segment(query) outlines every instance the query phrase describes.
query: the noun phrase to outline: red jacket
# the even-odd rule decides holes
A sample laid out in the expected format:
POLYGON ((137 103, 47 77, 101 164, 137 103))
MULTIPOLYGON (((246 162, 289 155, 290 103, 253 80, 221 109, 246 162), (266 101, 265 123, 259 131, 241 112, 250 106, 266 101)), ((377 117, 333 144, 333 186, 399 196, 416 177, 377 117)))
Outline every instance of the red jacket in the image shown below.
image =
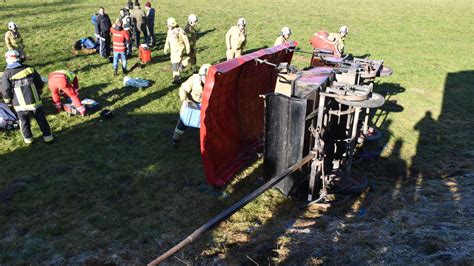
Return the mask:
POLYGON ((130 41, 130 38, 128 32, 122 29, 121 30, 117 30, 113 27, 111 27, 110 30, 111 34, 112 32, 113 50, 115 52, 125 52, 126 50, 126 43, 130 41))

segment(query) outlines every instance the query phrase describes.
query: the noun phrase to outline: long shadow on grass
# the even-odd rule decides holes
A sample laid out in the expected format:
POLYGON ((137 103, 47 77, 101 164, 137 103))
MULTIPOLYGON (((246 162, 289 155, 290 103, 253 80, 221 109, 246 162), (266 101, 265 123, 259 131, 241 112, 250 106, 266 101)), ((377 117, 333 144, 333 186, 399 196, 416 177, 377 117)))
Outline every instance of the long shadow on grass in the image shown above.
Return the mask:
POLYGON ((474 119, 471 118, 474 111, 474 90, 471 88, 474 83, 474 71, 471 70, 447 74, 441 112, 437 120, 430 111, 426 112, 424 117, 417 124, 414 129, 419 132, 419 138, 416 155, 413 159, 412 171, 414 175, 420 174, 426 176, 454 175, 459 175, 468 171, 472 171, 474 166, 474 141, 472 136, 474 131, 474 119))
MULTIPOLYGON (((474 105, 471 100, 474 94, 470 87, 474 80, 474 70, 447 74, 441 113, 437 120, 429 110, 413 129, 419 133, 416 155, 412 158, 411 166, 402 158, 401 151, 403 144, 403 138, 396 139, 390 155, 357 167, 359 174, 365 173, 373 180, 372 193, 367 194, 345 214, 336 216, 340 221, 328 220, 317 234, 306 236, 286 234, 285 236, 294 238, 287 250, 283 264, 309 264, 313 263, 346 264, 384 263, 397 264, 415 261, 422 263, 441 263, 445 264, 472 263, 473 259, 472 254, 463 251, 464 241, 462 241, 466 226, 473 217, 469 209, 472 204, 472 198, 469 194, 473 187, 472 177, 474 159, 472 133, 474 129, 473 119, 468 119, 474 110, 474 105), (381 246, 385 252, 378 252, 381 246), (449 228, 444 226, 449 223, 449 228)), ((385 128, 395 121, 383 117, 385 128)), ((472 245, 464 248, 472 249, 472 245)))
POLYGON ((188 130, 179 150, 171 145, 171 135, 178 117, 178 113, 144 114, 133 114, 135 109, 161 98, 178 87, 170 86, 142 97, 114 110, 114 119, 102 120, 97 117, 72 128, 55 132, 58 140, 50 146, 39 142, 30 147, 24 147, 0 156, 1 165, 0 216, 2 221, 0 239, 14 235, 14 242, 0 241, 0 262, 16 264, 33 260, 49 263, 56 254, 61 254, 67 264, 87 263, 90 259, 99 258, 104 262, 113 261, 111 250, 132 263, 145 263, 141 259, 148 249, 153 255, 160 243, 174 238, 184 228, 191 228, 221 207, 215 196, 200 192, 198 188, 205 185, 199 150, 197 130, 188 130))

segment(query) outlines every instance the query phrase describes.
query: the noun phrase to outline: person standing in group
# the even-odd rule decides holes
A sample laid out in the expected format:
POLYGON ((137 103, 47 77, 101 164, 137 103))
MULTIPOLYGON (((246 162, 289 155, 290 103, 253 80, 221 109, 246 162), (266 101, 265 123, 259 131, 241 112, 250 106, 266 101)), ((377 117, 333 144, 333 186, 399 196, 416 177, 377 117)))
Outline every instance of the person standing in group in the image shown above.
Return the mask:
POLYGON ((78 96, 78 92, 79 88, 78 79, 76 74, 68 70, 59 70, 53 72, 49 74, 48 79, 48 86, 51 92, 52 96, 52 100, 55 107, 58 113, 63 111, 63 106, 61 102, 60 96, 60 92, 62 92, 71 99, 73 104, 82 116, 86 116, 86 110, 78 96))
POLYGON ((279 37, 276 40, 274 44, 274 46, 280 45, 288 42, 290 37, 292 34, 292 32, 290 28, 288 27, 283 27, 281 30, 279 37))
POLYGON ((31 131, 30 117, 33 116, 37 122, 43 134, 43 140, 46 142, 52 142, 54 138, 51 132, 51 129, 46 119, 40 95, 41 95, 44 84, 40 76, 34 68, 20 62, 20 54, 15 50, 10 50, 5 55, 7 66, 3 74, 2 81, 2 92, 5 103, 12 105, 17 113, 20 124, 21 132, 25 143, 30 144, 33 142, 33 135, 31 131))
POLYGON ((13 22, 9 22, 8 25, 8 30, 5 35, 5 40, 6 46, 9 51, 12 50, 16 50, 20 55, 20 59, 23 63, 26 59, 26 55, 24 50, 25 46, 22 38, 18 30, 18 26, 13 22))
POLYGON ((151 1, 150 3, 149 1, 145 3, 145 10, 146 20, 148 31, 148 40, 146 40, 146 42, 150 47, 154 47, 155 45, 155 37, 154 33, 155 19, 155 9, 151 7, 151 1))
POLYGON ((239 18, 236 26, 232 26, 228 31, 226 35, 226 42, 227 50, 226 55, 228 61, 232 59, 241 56, 244 49, 247 41, 246 22, 245 18, 239 18))
POLYGON ((133 45, 131 39, 132 33, 133 28, 132 19, 129 14, 129 11, 125 8, 124 8, 120 10, 120 17, 122 24, 123 29, 128 33, 130 40, 130 41, 127 42, 126 53, 127 58, 130 58, 132 54, 133 45))
POLYGON ((183 56, 190 53, 190 44, 188 39, 183 29, 179 27, 179 26, 174 18, 171 17, 167 19, 168 30, 164 48, 164 52, 166 55, 169 51, 171 53, 170 57, 172 65, 173 77, 173 84, 179 84, 181 76, 180 77, 183 66, 182 62, 183 60, 183 56))
POLYGON ((348 27, 346 26, 342 26, 339 31, 339 33, 330 33, 328 36, 328 40, 332 42, 333 42, 334 45, 338 53, 342 56, 344 55, 345 37, 347 36, 348 31, 348 27))
POLYGON ((188 18, 188 23, 186 26, 184 30, 188 38, 190 45, 189 62, 187 62, 184 65, 190 64, 192 70, 195 74, 197 71, 197 54, 196 45, 198 36, 198 32, 195 28, 196 24, 197 26, 198 19, 197 15, 193 14, 190 14, 188 18))
POLYGON ((113 42, 113 49, 114 55, 113 60, 114 76, 117 76, 118 63, 119 57, 122 62, 122 68, 123 74, 127 74, 127 62, 126 49, 127 45, 130 41, 129 33, 122 28, 122 21, 118 18, 113 25, 110 30, 112 34, 113 42))
POLYGON ((146 23, 146 17, 144 11, 142 10, 138 1, 135 1, 133 9, 130 12, 133 22, 134 26, 135 40, 136 44, 136 48, 139 48, 140 42, 140 36, 143 32, 145 43, 148 38, 148 31, 146 23))
MULTIPOLYGON (((206 78, 208 71, 211 66, 210 64, 203 64, 196 75, 194 74, 185 81, 181 86, 179 90, 179 95, 182 105, 197 105, 200 107, 202 99, 203 91, 206 78)), ((172 141, 173 145, 178 145, 184 133, 187 128, 184 121, 180 118, 176 126, 175 130, 173 134, 172 141)))
POLYGON ((102 7, 100 7, 98 13, 97 17, 96 30, 95 29, 96 34, 100 35, 96 37, 99 39, 99 51, 100 55, 104 58, 108 58, 110 55, 110 41, 111 43, 110 34, 111 22, 109 16, 105 13, 105 9, 102 7))

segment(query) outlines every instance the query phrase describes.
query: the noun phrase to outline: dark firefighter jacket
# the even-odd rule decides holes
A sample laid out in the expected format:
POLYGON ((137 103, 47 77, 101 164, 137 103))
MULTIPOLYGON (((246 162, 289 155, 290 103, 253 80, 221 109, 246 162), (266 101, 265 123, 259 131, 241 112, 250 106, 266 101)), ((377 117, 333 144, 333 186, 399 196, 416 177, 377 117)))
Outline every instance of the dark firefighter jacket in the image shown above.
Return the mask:
POLYGON ((106 14, 102 15, 98 15, 97 18, 97 29, 96 31, 102 36, 100 37, 105 37, 101 35, 104 35, 109 34, 109 30, 112 25, 109 16, 106 14))
POLYGON ((2 89, 3 97, 6 103, 12 103, 16 111, 33 111, 42 106, 42 102, 40 97, 44 84, 39 74, 35 70, 35 69, 27 65, 19 65, 18 67, 10 69, 6 69, 3 75, 2 82, 2 89))

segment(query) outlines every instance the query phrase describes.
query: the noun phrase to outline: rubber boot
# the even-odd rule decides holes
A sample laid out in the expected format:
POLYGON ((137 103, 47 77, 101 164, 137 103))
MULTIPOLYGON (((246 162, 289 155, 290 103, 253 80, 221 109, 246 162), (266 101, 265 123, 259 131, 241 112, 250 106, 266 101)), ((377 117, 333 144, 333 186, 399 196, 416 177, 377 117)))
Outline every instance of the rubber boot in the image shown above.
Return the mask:
POLYGON ((174 76, 173 78, 173 82, 172 83, 176 85, 179 85, 180 83, 180 76, 174 76))

